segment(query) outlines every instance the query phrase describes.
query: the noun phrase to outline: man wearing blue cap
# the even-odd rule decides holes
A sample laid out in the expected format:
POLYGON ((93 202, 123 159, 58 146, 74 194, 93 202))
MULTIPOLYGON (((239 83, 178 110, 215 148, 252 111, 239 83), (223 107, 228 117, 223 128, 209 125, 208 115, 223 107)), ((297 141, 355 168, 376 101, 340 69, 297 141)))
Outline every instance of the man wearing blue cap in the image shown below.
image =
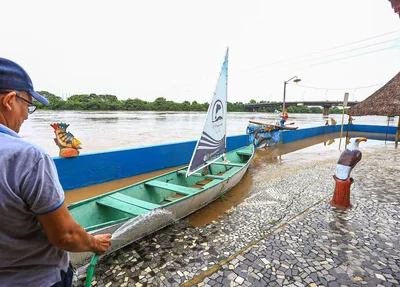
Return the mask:
POLYGON ((20 138, 18 133, 22 124, 36 109, 33 98, 45 105, 49 103, 47 99, 35 92, 30 77, 23 68, 14 62, 0 57, 0 286, 58 286, 71 286, 73 273, 69 261, 68 251, 75 252, 84 252, 88 251, 103 254, 111 244, 111 234, 91 236, 73 219, 68 210, 64 201, 64 192, 60 184, 54 162, 50 156, 42 149, 20 138))

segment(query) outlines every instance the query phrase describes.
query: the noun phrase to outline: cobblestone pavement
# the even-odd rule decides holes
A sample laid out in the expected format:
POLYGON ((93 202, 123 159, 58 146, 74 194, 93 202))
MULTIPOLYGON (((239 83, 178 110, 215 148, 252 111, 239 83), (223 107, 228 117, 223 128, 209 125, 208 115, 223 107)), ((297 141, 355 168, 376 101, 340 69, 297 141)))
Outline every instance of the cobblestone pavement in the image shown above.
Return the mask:
MULTIPOLYGON (((255 158, 252 166, 246 176, 251 176, 253 181, 251 191, 246 199, 214 222, 201 227, 193 227, 184 219, 99 261, 96 268, 92 286, 299 286, 400 286, 400 178, 399 151, 392 147, 363 150, 363 159, 351 173, 355 181, 351 193, 352 210, 342 210, 331 207, 328 203, 334 188, 333 174, 340 151, 330 151, 320 155, 313 153, 298 155, 292 161, 290 156, 265 160, 262 155, 255 158)), ((83 275, 73 286, 83 286, 83 275)))

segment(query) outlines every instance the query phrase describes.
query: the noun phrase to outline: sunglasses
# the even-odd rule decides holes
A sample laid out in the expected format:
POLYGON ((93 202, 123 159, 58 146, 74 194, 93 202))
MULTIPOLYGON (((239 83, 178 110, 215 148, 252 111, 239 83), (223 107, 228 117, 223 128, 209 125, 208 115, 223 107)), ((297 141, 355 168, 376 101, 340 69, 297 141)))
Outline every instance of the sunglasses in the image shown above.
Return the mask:
MULTIPOLYGON (((22 97, 20 93, 17 91, 13 91, 16 93, 16 97, 20 99, 28 104, 28 114, 31 114, 35 112, 37 108, 37 106, 31 102, 22 97)), ((12 91, 6 90, 0 90, 0 93, 8 93, 12 91)))

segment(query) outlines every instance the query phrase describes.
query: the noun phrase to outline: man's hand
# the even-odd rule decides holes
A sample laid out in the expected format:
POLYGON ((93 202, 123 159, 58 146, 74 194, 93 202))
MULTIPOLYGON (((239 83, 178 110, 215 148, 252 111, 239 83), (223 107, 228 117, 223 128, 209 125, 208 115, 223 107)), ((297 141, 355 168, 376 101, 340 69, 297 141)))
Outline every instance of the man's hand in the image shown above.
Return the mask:
POLYGON ((111 244, 111 234, 101 234, 93 236, 87 233, 74 219, 69 212, 65 203, 57 209, 47 214, 37 216, 40 223, 46 234, 48 241, 59 248, 72 252, 93 252, 98 254, 102 254, 108 249, 111 244))
POLYGON ((100 234, 92 236, 95 238, 95 247, 94 252, 99 255, 100 255, 107 251, 108 249, 111 245, 111 234, 100 234))

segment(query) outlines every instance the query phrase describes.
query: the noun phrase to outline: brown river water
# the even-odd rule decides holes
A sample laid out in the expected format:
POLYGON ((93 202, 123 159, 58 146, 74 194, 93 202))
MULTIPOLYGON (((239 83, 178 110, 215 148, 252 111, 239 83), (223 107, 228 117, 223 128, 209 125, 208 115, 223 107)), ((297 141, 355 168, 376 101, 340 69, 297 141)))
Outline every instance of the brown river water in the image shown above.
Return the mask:
MULTIPOLYGON (((102 151, 189 140, 194 140, 200 135, 204 122, 205 113, 177 113, 143 112, 136 113, 118 112, 57 112, 41 111, 30 118, 24 125, 20 133, 25 139, 33 142, 45 148, 51 155, 56 156, 59 148, 53 143, 53 132, 50 123, 57 122, 66 122, 70 124, 70 131, 83 142, 82 153, 102 151)), ((246 196, 256 188, 255 182, 272 179, 281 175, 269 167, 277 164, 287 166, 289 171, 292 162, 306 161, 317 155, 322 160, 331 160, 335 162, 340 155, 339 144, 339 133, 315 137, 266 149, 258 149, 248 171, 241 182, 224 196, 189 216, 189 220, 193 226, 200 226, 215 220, 225 212, 240 203, 246 196)), ((180 167, 168 169, 74 190, 66 192, 66 202, 69 204, 130 185, 180 167)), ((275 114, 249 113, 229 113, 228 118, 228 135, 244 134, 249 120, 272 123, 279 117, 275 114)), ((289 117, 300 128, 323 125, 327 118, 320 115, 294 114, 289 117)), ((355 120, 361 124, 387 125, 387 117, 364 117, 355 120)), ((383 141, 369 140, 361 149, 374 148, 385 145, 383 141)), ((341 115, 332 115, 337 122, 341 123, 341 115)), ((394 127, 397 123, 397 118, 393 121, 389 121, 389 125, 394 127)), ((345 142, 345 137, 341 142, 341 150, 343 151, 345 142)), ((350 137, 361 136, 350 133, 350 137)), ((368 138, 369 134, 361 134, 368 138)), ((389 141, 387 145, 395 145, 389 141)))
MULTIPOLYGON (((65 111, 51 111, 37 110, 23 125, 20 132, 21 137, 42 147, 52 156, 57 156, 59 151, 53 140, 54 136, 53 129, 50 124, 57 122, 65 122, 70 124, 68 130, 83 143, 81 153, 87 153, 129 148, 182 141, 197 140, 202 131, 206 114, 202 112, 129 112, 125 111, 107 112, 65 111)), ((272 124, 279 122, 279 114, 269 113, 228 113, 227 126, 227 136, 245 134, 247 125, 249 120, 272 124)), ((300 129, 304 128, 324 125, 328 118, 318 114, 289 114, 288 122, 294 122, 300 129)), ((354 124, 387 125, 387 117, 372 116, 354 118, 354 124)), ((334 118, 339 125, 342 121, 342 114, 329 115, 329 118, 334 118)), ((389 126, 397 126, 397 118, 389 122, 389 126)), ((345 124, 348 117, 345 115, 345 124)))
MULTIPOLYGON (((83 148, 80 153, 87 153, 175 142, 179 141, 196 140, 201 133, 204 123, 205 113, 195 112, 186 113, 174 112, 107 112, 39 111, 30 116, 21 129, 20 133, 23 138, 42 147, 53 156, 58 156, 58 149, 53 140, 54 134, 50 124, 56 122, 65 122, 70 124, 69 131, 81 140, 83 148)), ((340 155, 338 134, 327 135, 315 137, 293 143, 281 145, 277 147, 257 150, 248 172, 244 176, 241 182, 224 196, 188 217, 193 226, 200 226, 211 222, 242 201, 248 193, 255 190, 255 182, 272 179, 281 175, 269 167, 276 164, 287 166, 289 171, 292 162, 306 161, 313 157, 318 156, 322 160, 330 160, 335 161, 340 155)), ((175 169, 175 168, 159 171, 74 190, 66 192, 66 203, 72 203, 120 188, 175 169)), ((279 115, 263 113, 228 113, 227 132, 228 136, 244 134, 249 120, 275 124, 279 119, 279 115)), ((319 114, 291 114, 288 121, 293 122, 300 128, 304 128, 324 125, 327 118, 334 118, 339 125, 342 121, 342 115, 332 115, 325 117, 319 114)), ((371 116, 355 118, 353 123, 387 126, 387 118, 371 116)), ((375 148, 384 145, 383 141, 369 140, 361 149, 375 148)), ((389 126, 397 126, 397 118, 388 122, 389 126)), ((344 147, 345 138, 341 142, 341 151, 344 147)), ((386 144, 394 146, 393 141, 386 144)), ((351 134, 349 136, 361 136, 351 134)))

